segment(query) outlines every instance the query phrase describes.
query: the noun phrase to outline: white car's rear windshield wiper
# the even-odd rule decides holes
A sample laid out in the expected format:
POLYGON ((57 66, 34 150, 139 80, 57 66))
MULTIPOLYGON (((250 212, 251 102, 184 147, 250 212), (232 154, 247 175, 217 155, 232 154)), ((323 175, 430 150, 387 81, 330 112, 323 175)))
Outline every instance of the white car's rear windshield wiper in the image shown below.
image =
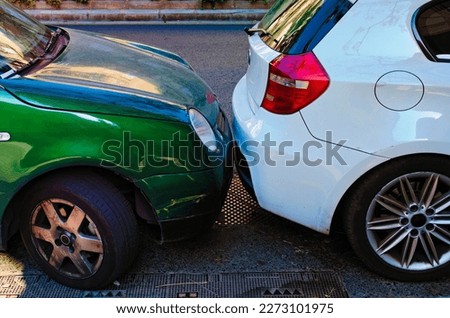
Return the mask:
POLYGON ((251 36, 255 34, 255 33, 259 33, 264 36, 268 36, 276 43, 278 43, 278 41, 271 33, 266 30, 262 28, 252 28, 246 27, 244 30, 247 34, 251 36))

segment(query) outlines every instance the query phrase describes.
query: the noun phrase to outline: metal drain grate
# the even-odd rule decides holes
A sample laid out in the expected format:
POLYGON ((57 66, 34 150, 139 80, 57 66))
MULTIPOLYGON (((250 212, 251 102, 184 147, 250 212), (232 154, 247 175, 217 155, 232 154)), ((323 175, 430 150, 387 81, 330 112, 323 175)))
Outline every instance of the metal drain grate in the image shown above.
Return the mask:
POLYGON ((58 284, 50 280, 45 275, 16 276, 0 276, 0 297, 28 297, 51 298, 55 297, 64 298, 104 297, 159 298, 263 298, 343 298, 348 297, 340 277, 332 271, 322 271, 320 272, 255 273, 183 274, 174 273, 170 274, 129 274, 124 276, 119 284, 111 289, 100 291, 83 291, 72 289, 58 284))
POLYGON ((87 298, 125 298, 126 296, 126 291, 124 290, 103 290, 99 291, 84 291, 82 297, 87 298))
POLYGON ((3 298, 14 298, 21 294, 23 290, 25 285, 24 282, 24 277, 22 276, 1 276, 0 279, 0 297, 3 298))
POLYGON ((247 192, 236 173, 233 177, 230 188, 227 195, 226 200, 218 219, 217 224, 220 225, 235 225, 262 222, 275 217, 274 215, 261 209, 258 204, 247 192))
POLYGON ((41 298, 53 298, 82 297, 82 291, 72 289, 59 284, 51 280, 45 275, 16 275, 14 276, 0 276, 0 297, 10 297, 41 298))

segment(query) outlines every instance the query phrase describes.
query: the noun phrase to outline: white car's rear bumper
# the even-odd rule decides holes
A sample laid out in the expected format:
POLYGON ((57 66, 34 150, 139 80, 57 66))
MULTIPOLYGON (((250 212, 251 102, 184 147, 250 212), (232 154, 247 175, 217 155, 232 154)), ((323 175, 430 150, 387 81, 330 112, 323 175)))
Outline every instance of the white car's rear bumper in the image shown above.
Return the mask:
POLYGON ((255 105, 250 105, 252 101, 247 89, 245 76, 235 88, 233 95, 233 112, 234 118, 232 122, 233 137, 246 162, 236 163, 243 174, 249 172, 247 184, 253 187, 256 198, 262 208, 323 233, 329 233, 333 215, 340 200, 352 183, 365 171, 371 166, 384 160, 346 147, 343 140, 343 146, 316 139, 309 133, 300 113, 289 115, 279 115, 273 114, 255 105))

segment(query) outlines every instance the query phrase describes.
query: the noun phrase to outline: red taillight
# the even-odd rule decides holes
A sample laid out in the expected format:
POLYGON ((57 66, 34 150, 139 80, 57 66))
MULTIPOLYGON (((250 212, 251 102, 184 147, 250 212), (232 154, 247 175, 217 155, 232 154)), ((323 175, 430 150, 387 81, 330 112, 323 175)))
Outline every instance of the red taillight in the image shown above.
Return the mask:
POLYGON ((268 84, 262 106, 269 111, 278 114, 290 114, 296 112, 305 107, 315 100, 322 94, 323 94, 329 85, 330 80, 327 74, 315 55, 311 52, 300 55, 280 55, 270 63, 268 84))

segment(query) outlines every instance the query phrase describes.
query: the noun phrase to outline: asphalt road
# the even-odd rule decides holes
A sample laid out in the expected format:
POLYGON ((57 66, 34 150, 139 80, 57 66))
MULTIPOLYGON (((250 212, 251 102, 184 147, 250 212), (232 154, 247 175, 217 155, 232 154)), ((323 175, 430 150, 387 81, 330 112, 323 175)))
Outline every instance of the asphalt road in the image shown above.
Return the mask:
MULTIPOLYGON (((216 225, 206 234, 189 241, 159 245, 150 241, 146 226, 142 227, 142 235, 141 252, 130 272, 161 273, 208 273, 255 272, 320 271, 333 271, 341 277, 349 297, 450 297, 450 279, 424 283, 404 283, 384 279, 372 273, 356 258, 342 233, 327 236, 316 233, 301 226, 263 212, 258 212, 265 217, 254 222, 224 226, 216 225)), ((243 26, 173 26, 162 25, 158 26, 77 26, 76 28, 98 32, 145 43, 176 52, 187 60, 216 93, 230 116, 231 97, 234 86, 246 70, 247 58, 247 44, 243 26)), ((9 273, 39 273, 38 269, 29 261, 19 240, 15 239, 11 245, 11 250, 7 253, 0 253, 0 276, 9 273)))

